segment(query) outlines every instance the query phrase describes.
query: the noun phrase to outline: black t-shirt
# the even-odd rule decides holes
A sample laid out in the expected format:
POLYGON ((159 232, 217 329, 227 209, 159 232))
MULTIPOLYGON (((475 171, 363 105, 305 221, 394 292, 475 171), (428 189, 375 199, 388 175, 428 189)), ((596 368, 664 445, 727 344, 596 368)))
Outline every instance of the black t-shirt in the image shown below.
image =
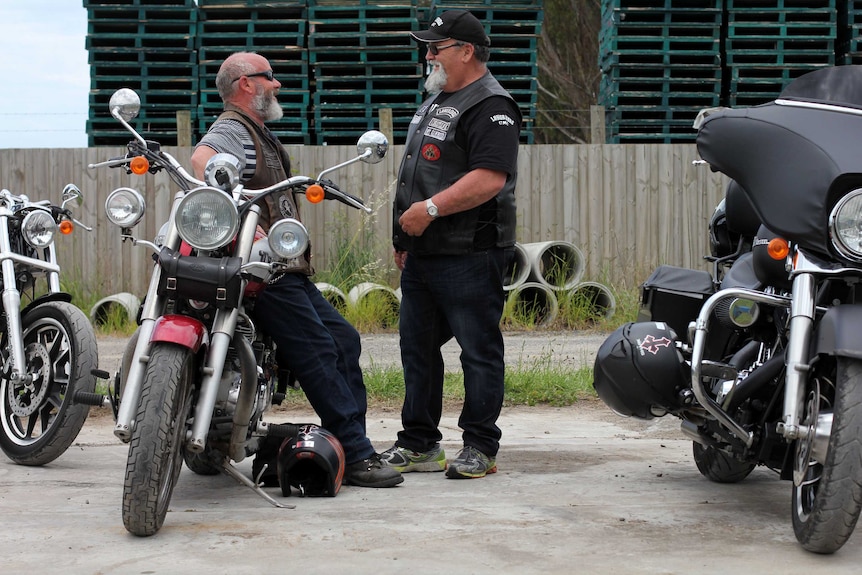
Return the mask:
MULTIPOLYGON (((457 145, 468 151, 468 169, 487 169, 504 172, 511 178, 516 173, 520 128, 517 104, 510 99, 503 96, 491 96, 467 110, 459 121, 455 135, 455 141, 457 145)), ((493 198, 481 206, 474 238, 474 249, 480 250, 488 249, 496 245, 496 203, 493 198)), ((441 104, 448 99, 448 94, 442 92, 435 100, 435 104, 441 104)))

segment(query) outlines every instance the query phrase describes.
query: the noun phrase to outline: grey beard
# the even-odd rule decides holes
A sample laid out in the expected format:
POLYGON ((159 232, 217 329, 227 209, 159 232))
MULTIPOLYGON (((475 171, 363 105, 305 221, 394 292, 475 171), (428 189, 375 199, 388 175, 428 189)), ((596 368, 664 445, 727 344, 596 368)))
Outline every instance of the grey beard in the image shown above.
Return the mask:
POLYGON ((434 66, 431 72, 426 79, 424 85, 426 91, 432 94, 438 93, 442 91, 448 79, 445 69, 440 64, 434 66))
POLYGON ((253 103, 256 110, 264 122, 277 121, 283 117, 283 111, 274 95, 268 95, 265 90, 262 90, 256 94, 253 103))

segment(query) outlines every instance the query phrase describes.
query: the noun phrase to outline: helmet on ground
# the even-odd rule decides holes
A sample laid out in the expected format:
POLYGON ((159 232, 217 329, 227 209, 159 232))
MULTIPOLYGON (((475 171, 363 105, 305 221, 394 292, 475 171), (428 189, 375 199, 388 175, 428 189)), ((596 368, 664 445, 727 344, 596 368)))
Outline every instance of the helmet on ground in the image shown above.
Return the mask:
POLYGON ((687 364, 676 346, 677 337, 675 332, 664 322, 640 322, 624 324, 609 336, 599 348, 594 365, 594 387, 599 397, 613 410, 621 415, 647 419, 662 415, 681 407, 680 391, 690 386, 687 364))
POLYGON ((325 429, 313 424, 301 425, 296 436, 285 439, 279 450, 277 461, 278 479, 284 496, 290 496, 292 487, 298 489, 301 496, 327 496, 334 497, 340 489, 345 471, 345 455, 342 445, 334 435, 325 429))

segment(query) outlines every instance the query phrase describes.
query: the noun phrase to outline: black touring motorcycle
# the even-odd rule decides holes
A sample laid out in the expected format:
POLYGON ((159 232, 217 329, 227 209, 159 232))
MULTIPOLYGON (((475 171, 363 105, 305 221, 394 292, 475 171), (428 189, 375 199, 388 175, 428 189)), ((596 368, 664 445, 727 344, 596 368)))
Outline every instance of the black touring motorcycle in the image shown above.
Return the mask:
POLYGON ((796 537, 807 551, 835 553, 851 536, 862 508, 862 195, 862 65, 820 69, 795 79, 773 102, 748 108, 703 110, 696 121, 698 152, 707 165, 732 179, 724 204, 711 224, 715 269, 712 275, 702 271, 660 267, 644 285, 640 321, 619 327, 602 345, 596 358, 594 384, 600 398, 621 415, 647 419, 671 413, 682 420, 682 431, 692 439, 695 463, 702 475, 715 482, 740 482, 759 464, 792 482, 792 523, 796 537))

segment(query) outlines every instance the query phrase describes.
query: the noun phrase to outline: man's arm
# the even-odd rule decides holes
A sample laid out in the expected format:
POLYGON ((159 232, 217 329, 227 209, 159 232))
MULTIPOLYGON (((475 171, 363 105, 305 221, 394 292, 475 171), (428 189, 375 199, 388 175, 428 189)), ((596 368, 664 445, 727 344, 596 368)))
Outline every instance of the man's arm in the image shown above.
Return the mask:
POLYGON ((203 181, 205 167, 209 159, 217 153, 213 148, 205 145, 198 145, 195 149, 191 157, 191 162, 195 177, 203 181))

